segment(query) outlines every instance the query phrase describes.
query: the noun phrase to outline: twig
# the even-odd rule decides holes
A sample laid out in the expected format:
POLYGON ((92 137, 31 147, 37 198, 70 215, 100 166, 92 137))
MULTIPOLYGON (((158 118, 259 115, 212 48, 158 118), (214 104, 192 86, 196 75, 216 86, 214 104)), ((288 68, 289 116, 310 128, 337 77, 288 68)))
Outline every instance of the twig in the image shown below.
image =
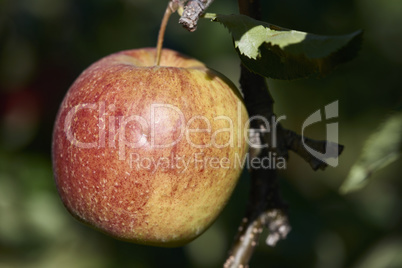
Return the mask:
POLYGON ((324 140, 315 140, 305 137, 303 141, 301 136, 290 130, 282 129, 287 148, 293 151, 303 158, 307 162, 308 162, 313 170, 319 169, 324 170, 328 165, 324 162, 316 158, 309 153, 306 149, 303 143, 318 152, 324 153, 328 153, 328 157, 338 157, 342 152, 345 146, 324 140), (326 149, 330 151, 326 152, 326 149))
POLYGON ((192 32, 196 30, 198 21, 200 17, 208 7, 214 0, 189 0, 185 6, 184 9, 183 13, 179 21, 179 23, 183 25, 186 29, 192 32))

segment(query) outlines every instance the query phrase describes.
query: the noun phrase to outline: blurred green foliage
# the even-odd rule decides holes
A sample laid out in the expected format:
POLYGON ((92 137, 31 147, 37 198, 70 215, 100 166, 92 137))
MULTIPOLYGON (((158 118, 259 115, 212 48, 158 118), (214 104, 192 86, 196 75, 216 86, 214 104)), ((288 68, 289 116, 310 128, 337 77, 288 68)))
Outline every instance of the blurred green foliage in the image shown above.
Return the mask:
POLYGON ((347 193, 361 189, 368 183, 371 175, 378 170, 385 168, 393 162, 398 160, 402 153, 402 112, 397 112, 391 116, 372 134, 368 138, 363 147, 362 152, 355 164, 352 166, 351 170, 343 184, 341 185, 340 190, 343 193, 347 193))
MULTIPOLYGON (((65 93, 73 81, 89 64, 106 55, 124 49, 154 46, 160 21, 167 1, 131 0, 0 0, 0 267, 165 267, 221 267, 245 208, 249 189, 247 171, 242 177, 230 202, 215 224, 202 236, 184 248, 168 249, 140 246, 115 240, 82 225, 73 219, 62 206, 54 186, 51 168, 50 147, 53 122, 59 105, 65 93)), ((359 268, 402 267, 400 253, 402 249, 401 169, 400 160, 373 175, 379 179, 373 180, 365 189, 350 195, 340 196, 338 188, 357 159, 365 140, 376 126, 385 119, 390 110, 401 104, 402 93, 402 0, 326 0, 290 0, 285 1, 263 1, 263 18, 268 22, 285 27, 325 35, 349 33, 357 29, 365 29, 364 46, 357 59, 341 67, 324 79, 308 79, 289 82, 270 80, 269 84, 276 103, 276 113, 288 117, 282 123, 286 127, 299 132, 303 121, 316 110, 335 100, 339 100, 340 106, 339 128, 340 142, 346 146, 337 168, 330 168, 324 172, 313 172, 304 161, 291 153, 287 171, 280 173, 283 196, 290 206, 291 234, 275 248, 266 247, 264 232, 250 267, 354 267, 359 268)), ((222 26, 201 20, 197 32, 189 33, 176 23, 179 16, 175 15, 170 22, 164 45, 199 59, 226 75, 236 83, 239 75, 238 60, 229 35, 222 26)), ((237 13, 236 1, 216 0, 208 11, 225 14, 237 13)), ((321 139, 325 137, 325 124, 317 124, 306 132, 313 138, 321 139)))

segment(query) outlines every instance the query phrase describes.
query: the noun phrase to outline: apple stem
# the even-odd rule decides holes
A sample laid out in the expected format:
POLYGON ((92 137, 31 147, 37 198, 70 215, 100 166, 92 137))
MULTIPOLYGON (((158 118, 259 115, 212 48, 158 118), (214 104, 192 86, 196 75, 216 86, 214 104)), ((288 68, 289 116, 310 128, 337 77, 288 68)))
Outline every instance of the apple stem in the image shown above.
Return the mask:
POLYGON ((156 56, 155 65, 159 66, 160 64, 162 50, 164 38, 165 33, 168 22, 169 19, 172 13, 175 12, 175 8, 170 1, 165 11, 161 24, 158 37, 156 50, 157 52, 156 56))

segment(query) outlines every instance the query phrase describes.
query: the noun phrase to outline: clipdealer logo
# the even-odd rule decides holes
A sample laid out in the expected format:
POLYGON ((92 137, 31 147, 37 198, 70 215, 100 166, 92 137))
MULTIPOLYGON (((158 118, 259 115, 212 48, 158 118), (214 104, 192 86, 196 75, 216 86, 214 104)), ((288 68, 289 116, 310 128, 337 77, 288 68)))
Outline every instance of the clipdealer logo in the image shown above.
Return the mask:
MULTIPOLYGON (((325 154, 317 151, 310 147, 305 143, 304 132, 307 127, 319 122, 323 121, 321 112, 323 112, 319 109, 311 114, 304 122, 302 126, 302 141, 303 145, 308 152, 316 158, 329 165, 333 167, 338 167, 338 162, 339 150, 337 145, 338 143, 338 122, 334 122, 326 124, 326 142, 325 154)), ((335 101, 325 106, 324 111, 325 119, 327 120, 335 118, 338 118, 339 110, 339 105, 338 101, 335 101)))
MULTIPOLYGON (((222 115, 217 116, 211 120, 199 114, 190 118, 186 122, 182 111, 174 105, 158 103, 150 105, 150 121, 138 115, 120 116, 113 115, 116 109, 114 104, 106 106, 106 102, 78 104, 69 110, 64 120, 64 130, 67 139, 72 145, 83 149, 108 147, 118 150, 119 160, 127 160, 126 148, 136 149, 147 145, 154 149, 162 149, 172 147, 183 139, 192 147, 199 149, 212 147, 220 149, 228 147, 242 146, 243 142, 240 138, 244 137, 246 143, 252 148, 275 148, 277 143, 276 129, 279 121, 285 120, 287 116, 272 117, 270 121, 260 116, 250 117, 242 127, 243 119, 241 113, 241 104, 238 102, 237 115, 235 119, 222 115), (156 113, 160 109, 168 109, 176 114, 180 121, 180 129, 178 137, 174 140, 165 144, 160 144, 156 142, 157 135, 156 130, 156 113), (97 141, 87 142, 77 139, 72 124, 79 119, 77 113, 86 109, 96 112, 98 120, 97 141), (270 144, 260 144, 251 137, 254 130, 248 128, 253 120, 263 120, 265 131, 272 132, 270 144), (130 141, 125 137, 128 123, 134 123, 144 130, 142 135, 135 141, 130 141), (193 133, 205 133, 209 135, 210 142, 203 144, 195 144, 189 135, 193 133), (221 120, 226 121, 229 127, 212 131, 212 123, 221 120), (206 127, 201 129, 191 128, 192 122, 201 121, 205 123, 206 127), (229 139, 224 143, 219 143, 217 137, 221 133, 228 133, 229 139), (106 141, 107 133, 109 139, 106 141)), ((189 156, 171 155, 156 159, 133 152, 129 154, 130 168, 154 170, 161 169, 165 170, 174 169, 185 171, 192 164, 201 169, 206 168, 230 168, 235 167, 266 168, 286 169, 286 159, 271 152, 266 158, 251 157, 248 153, 243 158, 237 155, 231 160, 226 157, 220 158, 197 153, 189 156)), ((321 108, 310 115, 303 123, 301 132, 303 145, 311 155, 333 167, 338 166, 338 147, 330 145, 338 142, 338 122, 326 124, 326 137, 328 141, 325 153, 319 152, 308 146, 304 140, 305 129, 312 125, 322 121, 321 108)), ((338 100, 325 106, 324 111, 325 119, 338 118, 338 100)))

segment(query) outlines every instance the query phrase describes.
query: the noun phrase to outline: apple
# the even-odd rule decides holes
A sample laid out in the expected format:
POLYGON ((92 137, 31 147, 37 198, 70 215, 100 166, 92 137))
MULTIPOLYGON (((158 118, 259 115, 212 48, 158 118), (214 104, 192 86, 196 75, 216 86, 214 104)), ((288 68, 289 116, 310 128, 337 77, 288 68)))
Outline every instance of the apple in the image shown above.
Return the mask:
POLYGON ((240 94, 234 85, 221 74, 206 67, 203 63, 168 49, 162 49, 160 65, 155 65, 156 49, 146 48, 119 52, 108 56, 94 63, 81 74, 69 89, 61 105, 55 122, 52 145, 53 170, 57 188, 63 203, 69 212, 80 221, 118 239, 141 244, 168 247, 181 246, 193 240, 210 226, 225 206, 241 174, 247 151, 248 116, 240 94))

